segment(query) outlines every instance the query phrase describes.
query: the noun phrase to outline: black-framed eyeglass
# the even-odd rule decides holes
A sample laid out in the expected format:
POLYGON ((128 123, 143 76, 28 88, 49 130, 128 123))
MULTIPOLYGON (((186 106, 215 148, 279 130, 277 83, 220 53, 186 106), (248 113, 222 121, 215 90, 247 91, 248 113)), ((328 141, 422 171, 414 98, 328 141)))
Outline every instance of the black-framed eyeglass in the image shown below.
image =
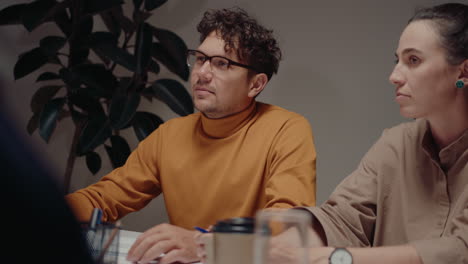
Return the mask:
POLYGON ((206 61, 210 61, 210 66, 212 71, 227 71, 231 65, 241 67, 252 70, 256 72, 260 72, 251 66, 237 62, 222 56, 209 56, 202 52, 197 50, 193 50, 189 49, 187 52, 187 63, 190 68, 195 69, 202 67, 206 61))

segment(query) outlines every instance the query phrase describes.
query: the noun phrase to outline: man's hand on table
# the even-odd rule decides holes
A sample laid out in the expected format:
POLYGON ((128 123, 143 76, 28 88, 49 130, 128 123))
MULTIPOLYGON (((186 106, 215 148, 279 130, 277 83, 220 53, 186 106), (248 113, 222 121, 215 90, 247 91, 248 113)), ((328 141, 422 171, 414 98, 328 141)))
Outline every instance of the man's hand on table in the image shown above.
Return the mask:
POLYGON ((167 264, 175 262, 179 262, 186 263, 199 261, 196 252, 196 246, 194 238, 197 231, 188 230, 169 224, 160 224, 148 230, 139 236, 128 252, 127 260, 140 263, 148 263, 153 260, 158 259, 160 264, 167 264), (165 254, 162 257, 161 254, 165 254))

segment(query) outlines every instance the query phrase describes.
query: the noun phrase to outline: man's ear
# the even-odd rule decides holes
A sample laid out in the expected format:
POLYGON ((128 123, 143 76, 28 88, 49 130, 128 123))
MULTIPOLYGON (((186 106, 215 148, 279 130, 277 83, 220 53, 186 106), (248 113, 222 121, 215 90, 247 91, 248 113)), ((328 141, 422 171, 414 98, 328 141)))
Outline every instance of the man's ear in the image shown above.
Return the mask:
POLYGON ((266 74, 264 73, 259 73, 252 77, 250 81, 250 87, 248 95, 249 97, 253 98, 259 94, 265 87, 268 81, 268 78, 266 74))

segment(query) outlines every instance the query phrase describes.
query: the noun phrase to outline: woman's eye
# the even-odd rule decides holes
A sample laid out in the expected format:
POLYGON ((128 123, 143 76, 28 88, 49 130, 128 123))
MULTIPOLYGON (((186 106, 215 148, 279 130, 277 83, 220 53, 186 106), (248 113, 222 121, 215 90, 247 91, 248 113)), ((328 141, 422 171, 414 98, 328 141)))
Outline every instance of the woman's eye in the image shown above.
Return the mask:
POLYGON ((420 59, 418 57, 414 56, 410 56, 409 59, 410 64, 414 65, 419 63, 420 61, 420 59))

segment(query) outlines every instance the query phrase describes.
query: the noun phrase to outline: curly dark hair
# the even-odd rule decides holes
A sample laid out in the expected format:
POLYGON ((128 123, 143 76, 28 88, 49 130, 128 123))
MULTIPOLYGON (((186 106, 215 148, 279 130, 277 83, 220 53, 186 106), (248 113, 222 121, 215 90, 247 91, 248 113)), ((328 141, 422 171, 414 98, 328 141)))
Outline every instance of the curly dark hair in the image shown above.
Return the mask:
POLYGON ((200 42, 203 42, 208 35, 214 31, 218 33, 225 42, 225 49, 227 52, 232 49, 236 50, 239 58, 251 66, 259 72, 264 73, 271 79, 272 75, 277 73, 281 56, 281 52, 277 42, 273 36, 272 31, 263 27, 254 19, 249 16, 246 11, 238 7, 228 9, 210 10, 206 11, 200 23, 198 24, 197 29, 200 34, 200 42))
POLYGON ((436 27, 435 27, 441 37, 443 47, 446 49, 447 55, 447 60, 450 64, 455 65, 459 64, 464 60, 468 59, 468 5, 457 3, 448 3, 418 10, 417 10, 413 17, 410 19, 408 23, 420 20, 429 20, 435 23, 436 27))

